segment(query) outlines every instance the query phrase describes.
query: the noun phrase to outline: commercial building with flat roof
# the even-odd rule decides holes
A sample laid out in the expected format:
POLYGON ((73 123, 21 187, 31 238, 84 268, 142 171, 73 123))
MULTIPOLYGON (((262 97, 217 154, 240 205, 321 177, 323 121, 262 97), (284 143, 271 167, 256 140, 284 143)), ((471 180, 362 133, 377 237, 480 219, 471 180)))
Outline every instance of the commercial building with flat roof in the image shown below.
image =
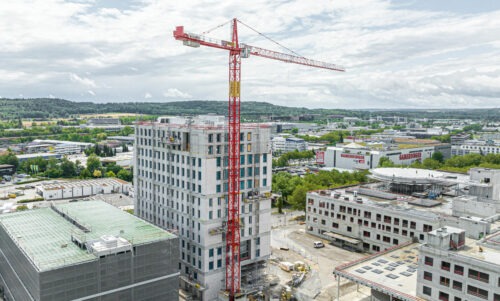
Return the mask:
POLYGON ((172 300, 178 298, 178 237, 101 201, 78 201, 15 213, 0 215, 0 283, 5 297, 9 300, 172 300))
POLYGON ((85 197, 100 194, 121 193, 128 194, 131 188, 132 184, 117 178, 103 178, 99 179, 80 180, 72 181, 62 181, 57 183, 47 184, 36 186, 36 193, 43 197, 46 200, 50 200, 85 197))

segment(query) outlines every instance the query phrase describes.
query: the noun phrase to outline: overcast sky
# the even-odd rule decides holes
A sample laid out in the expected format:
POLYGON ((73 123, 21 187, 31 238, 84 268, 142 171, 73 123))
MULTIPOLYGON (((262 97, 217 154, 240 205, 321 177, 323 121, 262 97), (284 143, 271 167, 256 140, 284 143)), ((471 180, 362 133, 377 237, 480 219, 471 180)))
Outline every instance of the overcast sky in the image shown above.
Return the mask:
MULTIPOLYGON (((228 88, 228 52, 218 49, 185 47, 171 36, 176 25, 184 25, 187 32, 202 33, 235 17, 306 57, 342 65, 347 69, 346 74, 254 57, 242 61, 242 101, 265 101, 280 105, 331 108, 421 108, 500 107, 500 1, 496 0, 290 0, 254 0, 250 1, 206 0, 152 0, 136 1, 114 0, 0 0, 0 97, 54 97, 72 100, 101 102, 124 101, 226 100, 228 88)), ((284 52, 285 50, 240 26, 240 42, 284 52)), ((229 39, 229 25, 208 33, 211 37, 229 39)))

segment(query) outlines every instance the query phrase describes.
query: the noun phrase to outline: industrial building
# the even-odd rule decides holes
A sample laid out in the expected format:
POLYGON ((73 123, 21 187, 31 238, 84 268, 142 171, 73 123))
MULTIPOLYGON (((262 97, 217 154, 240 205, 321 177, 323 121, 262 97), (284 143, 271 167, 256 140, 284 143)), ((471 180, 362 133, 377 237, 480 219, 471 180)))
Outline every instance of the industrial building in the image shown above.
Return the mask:
POLYGON ((14 165, 6 164, 0 164, 0 177, 2 177, 6 175, 8 176, 12 176, 16 171, 16 167, 14 165))
MULTIPOLYGON (((220 291, 225 289, 227 197, 228 186, 227 127, 225 116, 204 115, 195 117, 160 117, 157 122, 142 122, 136 125, 136 136, 134 158, 135 203, 136 215, 166 229, 171 229, 177 232, 179 236, 181 283, 181 296, 186 299, 195 300, 217 300, 220 291)), ((242 124, 240 138, 240 174, 241 208, 240 213, 241 241, 240 256, 241 260, 242 292, 247 292, 253 288, 245 283, 250 282, 252 276, 259 273, 261 265, 270 255, 270 232, 271 200, 266 196, 271 190, 271 170, 270 127, 265 124, 242 124)))
POLYGON ((20 163, 21 162, 26 161, 32 159, 41 158, 47 160, 54 158, 52 159, 61 159, 63 156, 61 154, 49 153, 34 153, 30 154, 24 154, 16 155, 20 163))
POLYGON ((46 200, 51 200, 73 198, 78 198, 90 196, 98 194, 102 194, 119 193, 128 194, 131 188, 131 183, 115 178, 104 178, 100 179, 95 179, 61 182, 36 186, 36 193, 38 194, 46 200))
POLYGON ((0 291, 2 300, 49 300, 53 301, 82 300, 178 300, 178 262, 178 238, 174 235, 101 201, 80 201, 61 204, 54 204, 50 207, 0 215, 0 291))
POLYGON ((76 154, 82 153, 86 149, 90 148, 95 144, 91 143, 84 142, 66 141, 56 140, 42 139, 36 139, 25 147, 26 153, 49 152, 61 155, 76 154))
POLYGON ((323 161, 316 162, 327 167, 340 168, 352 170, 361 169, 372 169, 378 166, 381 158, 387 158, 397 165, 408 165, 416 161, 422 161, 427 158, 431 158, 434 152, 438 151, 442 153, 449 152, 450 145, 425 145, 393 144, 377 143, 365 144, 352 143, 328 148, 323 154, 323 161))

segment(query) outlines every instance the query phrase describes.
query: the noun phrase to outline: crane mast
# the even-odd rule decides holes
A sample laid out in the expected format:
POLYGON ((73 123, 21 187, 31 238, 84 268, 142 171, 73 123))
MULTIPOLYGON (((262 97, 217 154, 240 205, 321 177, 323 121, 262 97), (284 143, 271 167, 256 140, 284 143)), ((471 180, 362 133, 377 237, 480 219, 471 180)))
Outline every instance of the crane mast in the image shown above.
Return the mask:
POLYGON ((229 90, 228 113, 228 210, 226 236, 226 268, 225 281, 226 289, 229 293, 229 300, 233 301, 240 291, 240 283, 241 279, 240 268, 240 214, 239 210, 240 202, 240 100, 241 74, 241 59, 253 55, 280 61, 336 71, 346 71, 342 67, 329 63, 308 59, 300 56, 282 53, 253 46, 239 43, 237 25, 238 21, 235 17, 231 22, 231 41, 214 39, 203 35, 184 32, 183 26, 177 26, 173 33, 175 40, 181 40, 185 46, 195 47, 206 46, 229 51, 229 90))

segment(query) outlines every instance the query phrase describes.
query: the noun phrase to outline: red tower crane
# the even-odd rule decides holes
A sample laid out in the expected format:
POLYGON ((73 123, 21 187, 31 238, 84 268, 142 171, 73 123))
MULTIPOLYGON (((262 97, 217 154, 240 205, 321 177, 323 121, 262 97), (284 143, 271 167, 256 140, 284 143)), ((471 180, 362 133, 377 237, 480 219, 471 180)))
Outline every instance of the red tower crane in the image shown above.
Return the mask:
POLYGON ((226 239, 226 289, 229 293, 229 300, 234 301, 235 296, 240 292, 240 215, 239 209, 240 203, 240 96, 241 70, 241 58, 247 58, 251 55, 258 56, 281 61, 337 71, 345 71, 342 67, 332 64, 309 59, 296 55, 292 55, 273 51, 239 43, 237 26, 238 22, 249 27, 235 18, 230 21, 232 26, 231 35, 231 41, 213 39, 203 35, 184 32, 183 26, 177 26, 173 33, 175 40, 181 40, 185 46, 196 47, 205 46, 222 49, 229 51, 229 92, 228 115, 228 208, 226 239))

